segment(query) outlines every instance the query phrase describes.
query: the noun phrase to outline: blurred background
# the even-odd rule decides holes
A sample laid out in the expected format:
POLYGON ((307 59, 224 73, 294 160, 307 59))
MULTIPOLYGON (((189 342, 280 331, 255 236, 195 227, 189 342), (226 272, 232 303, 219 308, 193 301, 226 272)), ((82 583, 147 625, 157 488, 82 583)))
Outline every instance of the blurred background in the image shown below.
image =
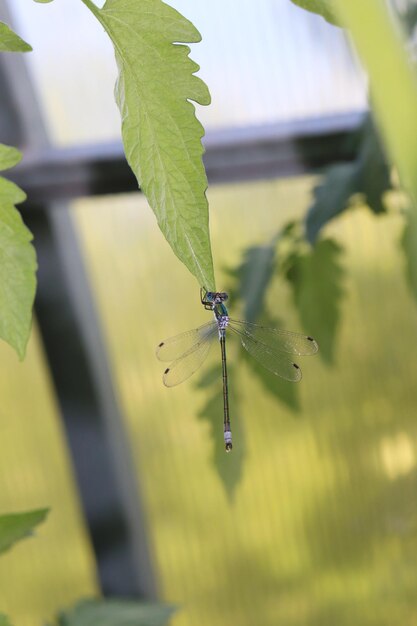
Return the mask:
POLYGON ((326 166, 355 159, 354 136, 367 114, 367 85, 344 32, 282 0, 240 1, 238 15, 235 2, 173 0, 169 3, 194 22, 204 40, 191 51, 212 94, 212 105, 197 112, 206 129, 211 233, 218 288, 231 290, 230 314, 238 318, 247 315, 315 336, 322 348, 320 356, 302 360, 303 380, 296 388, 263 373, 230 346, 234 451, 224 455, 217 350, 194 378, 175 389, 164 389, 154 347, 163 339, 206 322, 208 314, 201 308, 196 282, 174 257, 122 160, 119 116, 112 96, 116 70, 110 41, 82 3, 65 0, 44 6, 23 0, 1 1, 1 14, 35 50, 26 56, 4 55, 0 67, 0 125, 2 140, 26 148, 24 161, 16 175, 29 196, 22 215, 34 233, 40 266, 36 317, 26 360, 21 364, 8 346, 0 343, 0 510, 4 512, 51 506, 51 514, 36 540, 25 542, 0 560, 0 607, 23 626, 38 625, 78 599, 101 593, 157 599, 178 606, 173 626, 255 626, 412 625, 417 623, 416 576, 417 539, 416 470, 416 305, 407 287, 400 244, 403 221, 393 192, 390 210, 377 217, 359 196, 353 209, 327 224, 313 250, 297 235, 326 166), (278 254, 271 240, 285 232, 278 254), (252 290, 264 306, 256 307, 250 300, 252 290))

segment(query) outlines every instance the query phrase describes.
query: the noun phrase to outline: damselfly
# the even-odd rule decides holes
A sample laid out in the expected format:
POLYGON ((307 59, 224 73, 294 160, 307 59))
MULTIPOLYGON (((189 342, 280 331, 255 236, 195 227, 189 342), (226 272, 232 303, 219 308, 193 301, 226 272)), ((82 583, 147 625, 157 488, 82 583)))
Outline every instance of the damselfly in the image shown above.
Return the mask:
POLYGON ((318 345, 312 337, 280 329, 274 329, 251 323, 230 318, 225 303, 229 295, 224 292, 209 292, 201 289, 201 302, 205 309, 213 312, 214 320, 194 329, 175 336, 160 343, 157 349, 157 357, 162 361, 172 362, 164 372, 163 381, 167 387, 173 387, 188 379, 202 364, 208 355, 211 346, 215 337, 219 339, 221 349, 224 407, 224 438, 226 451, 232 450, 232 437, 229 410, 226 349, 226 330, 229 330, 239 338, 242 345, 261 365, 274 374, 288 381, 297 382, 301 379, 301 371, 298 365, 291 360, 290 355, 314 355, 318 350, 318 345))

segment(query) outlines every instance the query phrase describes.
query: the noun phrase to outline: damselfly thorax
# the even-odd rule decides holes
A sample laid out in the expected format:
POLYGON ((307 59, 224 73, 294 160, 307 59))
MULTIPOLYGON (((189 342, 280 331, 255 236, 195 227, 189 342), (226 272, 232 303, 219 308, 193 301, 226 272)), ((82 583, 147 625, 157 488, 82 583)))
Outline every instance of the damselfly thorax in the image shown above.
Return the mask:
POLYGON ((274 374, 291 382, 298 382, 301 378, 301 371, 298 365, 291 360, 292 355, 302 356, 315 354, 318 350, 318 345, 312 337, 280 329, 270 328, 244 321, 240 321, 229 317, 225 303, 229 295, 224 292, 208 292, 202 288, 201 293, 201 302, 205 309, 213 312, 214 320, 195 329, 181 334, 160 343, 157 349, 157 357, 162 361, 167 361, 172 363, 164 372, 163 381, 167 387, 176 386, 191 376, 202 364, 208 355, 213 341, 218 338, 221 350, 224 410, 224 438, 226 450, 232 450, 232 438, 230 424, 226 348, 226 335, 230 332, 239 338, 242 346, 264 367, 274 374))

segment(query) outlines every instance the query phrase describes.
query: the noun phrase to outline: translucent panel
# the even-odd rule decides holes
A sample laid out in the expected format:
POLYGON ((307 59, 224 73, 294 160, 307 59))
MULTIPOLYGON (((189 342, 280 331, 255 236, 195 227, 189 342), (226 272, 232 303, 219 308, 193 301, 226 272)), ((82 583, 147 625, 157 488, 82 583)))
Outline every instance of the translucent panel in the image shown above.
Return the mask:
MULTIPOLYGON (((233 0, 194 1, 172 0, 171 4, 192 20, 202 33, 203 42, 192 47, 192 56, 201 66, 201 75, 209 85, 212 95, 212 106, 199 108, 198 116, 208 128, 255 125, 348 112, 365 108, 366 98, 362 78, 351 56, 343 31, 331 26, 321 19, 297 8, 288 0, 268 0, 255 4, 250 0, 239 0, 238 6, 233 0)), ((113 89, 116 73, 112 47, 102 28, 81 1, 64 0, 43 6, 26 0, 13 0, 10 4, 19 30, 33 45, 35 52, 27 56, 47 118, 53 141, 66 144, 119 138, 120 121, 113 98, 113 89)))
POLYGON ((38 626, 51 621, 58 611, 83 597, 93 595, 97 590, 93 558, 80 511, 79 502, 56 404, 36 332, 34 332, 24 363, 19 363, 11 348, 0 342, 0 364, 1 368, 0 387, 1 404, 0 415, 0 474, 1 478, 0 505, 1 513, 22 511, 47 507, 51 508, 49 517, 36 531, 36 537, 24 540, 0 558, 0 611, 9 614, 12 623, 24 626, 38 626))
MULTIPOLYGON (((325 231, 345 247, 343 262, 348 272, 342 316, 337 338, 335 363, 330 367, 318 356, 302 359, 303 379, 299 384, 300 410, 296 413, 275 398, 237 357, 237 347, 229 347, 228 360, 237 365, 229 375, 230 389, 241 398, 230 403, 235 447, 231 455, 223 454, 222 411, 213 425, 201 417, 203 408, 211 399, 211 390, 195 388, 201 373, 176 388, 166 389, 161 381, 164 367, 155 357, 155 347, 165 338, 208 322, 211 314, 201 309, 198 286, 172 254, 141 197, 132 195, 79 202, 74 210, 106 331, 114 370, 127 416, 127 425, 137 460, 164 597, 180 607, 173 626, 277 626, 335 626, 371 626, 414 625, 417 606, 415 591, 417 450, 416 445, 417 362, 415 358, 416 310, 405 283, 402 257, 397 245, 403 221, 397 214, 375 219, 364 209, 352 211, 325 231), (245 460, 233 500, 228 498, 213 460, 221 458, 223 475, 234 475, 242 453, 245 460)), ((210 192, 212 232, 219 290, 230 282, 223 269, 236 266, 244 247, 268 240, 287 219, 296 217, 309 203, 312 179, 293 180, 211 188, 210 192)), ((267 296, 268 309, 281 319, 283 328, 302 331, 288 287, 279 280, 267 296)), ((211 363, 220 361, 220 350, 214 350, 200 371, 207 374, 211 363)), ((228 300, 230 315, 241 316, 237 304, 228 300)))

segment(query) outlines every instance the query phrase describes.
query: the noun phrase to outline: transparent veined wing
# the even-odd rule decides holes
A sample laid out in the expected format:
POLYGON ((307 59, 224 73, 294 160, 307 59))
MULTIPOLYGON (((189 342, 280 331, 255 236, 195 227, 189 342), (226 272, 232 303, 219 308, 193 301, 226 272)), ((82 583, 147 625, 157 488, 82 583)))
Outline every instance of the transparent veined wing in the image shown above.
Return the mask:
POLYGON ((156 355, 159 360, 168 362, 176 360, 188 353, 198 349, 201 343, 205 341, 213 335, 217 329, 217 323, 213 320, 197 328, 180 334, 161 342, 158 346, 156 351, 156 355))
POLYGON ((234 333, 239 336, 242 345, 252 357, 256 359, 261 365, 274 374, 290 382, 298 382, 302 378, 301 370, 297 364, 293 362, 284 352, 276 352, 268 346, 261 342, 256 340, 254 336, 241 330, 236 326, 229 324, 228 328, 234 333))
POLYGON ((271 328, 243 321, 233 319, 229 319, 229 326, 233 328, 238 332, 246 336, 255 339, 274 351, 301 356, 313 355, 317 353, 318 349, 318 343, 311 337, 289 331, 271 328))
POLYGON ((217 325, 216 325, 211 334, 206 336, 197 346, 187 352, 173 362, 165 371, 163 377, 164 384, 168 387, 176 386, 189 378, 198 370, 207 357, 213 342, 212 340, 216 337, 217 325))

